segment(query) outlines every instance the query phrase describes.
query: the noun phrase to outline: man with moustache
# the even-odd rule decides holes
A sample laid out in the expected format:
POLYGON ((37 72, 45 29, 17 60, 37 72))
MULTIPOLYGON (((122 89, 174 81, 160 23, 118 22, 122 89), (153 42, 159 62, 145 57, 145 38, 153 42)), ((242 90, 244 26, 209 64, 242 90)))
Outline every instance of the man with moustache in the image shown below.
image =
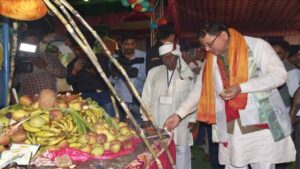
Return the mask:
POLYGON ((290 135, 292 131, 290 119, 288 113, 284 113, 284 104, 277 89, 277 87, 286 82, 287 78, 287 73, 282 63, 270 45, 262 39, 245 36, 242 36, 239 32, 220 23, 216 22, 208 22, 201 27, 198 35, 198 39, 204 49, 207 51, 206 60, 200 74, 200 78, 196 83, 192 91, 174 114, 167 119, 164 126, 170 130, 174 129, 184 117, 191 113, 198 108, 196 116, 197 120, 213 124, 215 133, 213 137, 216 142, 219 142, 219 163, 225 165, 225 169, 248 169, 248 164, 253 169, 275 169, 274 164, 295 161, 295 148, 290 135))
MULTIPOLYGON (((118 55, 117 59, 124 68, 130 79, 133 84, 137 90, 140 95, 143 89, 144 84, 146 77, 145 65, 145 61, 146 53, 140 50, 136 49, 136 41, 133 33, 127 32, 121 35, 121 50, 118 55)), ((126 102, 127 105, 133 115, 138 123, 138 124, 142 125, 142 120, 139 112, 140 106, 138 102, 132 93, 128 85, 123 77, 117 69, 113 67, 112 76, 112 81, 115 85, 115 88, 120 95, 121 99, 126 102)), ((125 112, 120 111, 121 120, 124 120, 125 116, 125 112)))

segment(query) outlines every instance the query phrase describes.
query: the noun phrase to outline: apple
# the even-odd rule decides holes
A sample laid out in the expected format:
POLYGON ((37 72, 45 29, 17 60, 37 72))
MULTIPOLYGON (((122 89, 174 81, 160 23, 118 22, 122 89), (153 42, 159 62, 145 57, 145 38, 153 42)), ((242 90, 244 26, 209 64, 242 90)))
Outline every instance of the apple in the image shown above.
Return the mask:
POLYGON ((99 134, 105 134, 109 133, 108 129, 106 127, 102 126, 103 127, 99 127, 96 129, 96 133, 99 134))
POLYGON ((78 95, 61 95, 63 96, 58 97, 63 100, 67 103, 71 102, 71 101, 75 100, 80 96, 78 95))
POLYGON ((106 135, 101 133, 102 134, 97 134, 96 139, 98 144, 102 144, 101 145, 105 143, 108 139, 106 135))
POLYGON ((103 155, 104 151, 104 147, 102 146, 96 146, 91 150, 91 154, 95 156, 99 156, 103 155))
POLYGON ((62 140, 58 145, 58 146, 60 149, 65 148, 67 148, 69 144, 67 140, 62 140))
POLYGON ((122 147, 124 147, 124 149, 129 149, 133 148, 133 143, 130 141, 124 141, 126 142, 122 142, 122 147))
POLYGON ((80 102, 71 102, 73 103, 69 103, 69 107, 77 111, 81 111, 82 109, 82 103, 80 102))
POLYGON ((121 142, 117 140, 116 140, 112 142, 111 143, 109 149, 110 151, 114 153, 118 153, 120 151, 121 147, 121 142))
POLYGON ((54 151, 60 149, 55 145, 51 145, 53 146, 50 146, 46 149, 49 151, 54 151))
POLYGON ((124 135, 128 135, 130 132, 129 128, 126 126, 124 126, 119 129, 121 134, 124 135))
POLYGON ((28 106, 32 104, 32 100, 31 96, 27 95, 24 95, 19 98, 19 103, 24 106, 28 106))
POLYGON ((104 146, 97 143, 96 143, 91 145, 92 147, 93 148, 99 146, 104 146))
POLYGON ((6 150, 6 149, 4 145, 0 145, 0 153, 6 150))
POLYGON ((20 130, 16 132, 11 135, 10 138, 14 143, 20 143, 26 140, 26 136, 25 131, 21 130, 20 130))
POLYGON ((12 119, 18 122, 25 118, 29 115, 29 113, 22 109, 18 109, 18 110, 12 112, 12 119))
POLYGON ((89 153, 93 150, 92 149, 91 145, 87 144, 82 146, 81 145, 80 150, 84 152, 89 153))
POLYGON ((56 109, 54 109, 50 111, 49 114, 50 119, 54 120, 55 121, 59 121, 63 119, 63 114, 60 110, 56 109))
POLYGON ((94 134, 90 133, 89 132, 89 136, 88 134, 89 138, 88 141, 89 139, 88 144, 95 144, 97 141, 96 137, 97 139, 97 135, 93 133, 94 134))
POLYGON ((5 146, 9 144, 10 142, 10 137, 6 134, 3 133, 0 137, 0 144, 5 146))
POLYGON ((113 134, 109 132, 105 134, 107 137, 107 141, 110 142, 116 140, 116 135, 113 135, 113 134))
POLYGON ((56 103, 56 106, 59 108, 68 108, 69 107, 67 103, 64 101, 60 101, 56 103))
POLYGON ((120 137, 119 135, 117 139, 122 142, 128 140, 130 137, 127 135, 120 135, 120 137))
POLYGON ((109 150, 111 143, 109 142, 105 142, 103 146, 104 146, 104 150, 107 150, 105 151, 109 150))
POLYGON ((89 140, 88 139, 87 135, 83 135, 85 134, 81 135, 78 137, 78 142, 82 144, 87 144, 89 140))
POLYGON ((113 128, 112 128, 109 130, 112 135, 118 135, 118 133, 117 129, 113 128))
POLYGON ((40 102, 36 101, 32 103, 31 106, 32 108, 37 109, 39 108, 39 103, 40 102))

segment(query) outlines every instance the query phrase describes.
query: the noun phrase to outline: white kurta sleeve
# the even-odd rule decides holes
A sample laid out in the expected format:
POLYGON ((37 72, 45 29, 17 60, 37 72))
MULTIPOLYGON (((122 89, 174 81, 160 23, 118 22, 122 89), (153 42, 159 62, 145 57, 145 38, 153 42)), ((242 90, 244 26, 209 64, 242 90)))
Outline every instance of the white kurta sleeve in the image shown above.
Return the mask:
POLYGON ((281 85, 285 83, 287 79, 287 73, 284 66, 282 62, 273 49, 268 43, 261 39, 257 39, 255 46, 252 50, 253 54, 255 60, 260 73, 260 77, 250 79, 246 82, 240 84, 242 94, 243 93, 259 92, 266 91, 276 88, 281 85))
POLYGON ((179 115, 179 116, 183 118, 187 116, 188 114, 192 113, 197 109, 198 101, 200 96, 201 88, 202 82, 201 84, 202 78, 202 73, 200 73, 199 77, 194 85, 193 89, 191 91, 187 97, 185 101, 186 102, 183 102, 175 113, 179 115))

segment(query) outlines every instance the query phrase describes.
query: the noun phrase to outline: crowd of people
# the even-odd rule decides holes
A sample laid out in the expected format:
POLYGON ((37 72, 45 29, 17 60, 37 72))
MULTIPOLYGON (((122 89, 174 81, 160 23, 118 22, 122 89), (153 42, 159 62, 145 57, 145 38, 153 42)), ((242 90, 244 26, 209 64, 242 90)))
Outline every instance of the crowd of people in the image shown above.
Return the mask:
MULTIPOLYGON (((209 22, 202 25, 197 33, 197 45, 187 50, 183 50, 177 42, 173 25, 164 25, 159 27, 156 36, 157 40, 156 44, 145 51, 137 49, 138 42, 135 34, 128 32, 122 34, 119 39, 115 40, 106 33, 103 37, 110 51, 123 67, 152 115, 158 127, 174 132, 174 139, 176 147, 176 169, 190 169, 192 157, 191 147, 194 143, 193 134, 195 126, 199 126, 200 138, 196 143, 201 145, 204 131, 208 145, 209 159, 212 169, 247 169, 249 165, 254 169, 273 169, 286 168, 285 164, 296 160, 297 168, 300 168, 300 144, 299 140, 300 134, 299 88, 300 76, 298 60, 300 53, 290 57, 289 44, 285 41, 268 43, 264 39, 244 36, 236 30, 218 22, 209 22), (294 143, 292 138, 295 134, 294 143)), ((53 32, 42 33, 34 30, 25 30, 20 37, 20 42, 36 45, 38 49, 34 52, 18 51, 16 58, 16 69, 12 86, 17 90, 19 95, 36 95, 43 89, 50 89, 56 92, 71 91, 75 93, 80 93, 83 98, 90 98, 96 101, 110 116, 115 117, 117 111, 121 120, 127 120, 126 114, 119 105, 114 105, 113 97, 105 83, 85 53, 75 42, 71 36, 66 35, 64 41, 55 41, 53 32)), ((99 63, 140 126, 149 128, 149 122, 123 76, 120 72, 110 61, 98 43, 91 42, 99 63)))

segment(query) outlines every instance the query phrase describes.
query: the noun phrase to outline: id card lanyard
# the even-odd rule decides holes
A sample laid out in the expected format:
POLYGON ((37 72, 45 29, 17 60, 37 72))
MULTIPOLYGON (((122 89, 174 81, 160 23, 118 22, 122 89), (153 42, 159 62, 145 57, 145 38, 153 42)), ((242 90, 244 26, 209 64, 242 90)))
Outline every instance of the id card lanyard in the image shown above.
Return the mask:
POLYGON ((169 87, 171 83, 175 70, 173 70, 170 77, 169 76, 169 71, 167 68, 167 95, 169 95, 169 87))

